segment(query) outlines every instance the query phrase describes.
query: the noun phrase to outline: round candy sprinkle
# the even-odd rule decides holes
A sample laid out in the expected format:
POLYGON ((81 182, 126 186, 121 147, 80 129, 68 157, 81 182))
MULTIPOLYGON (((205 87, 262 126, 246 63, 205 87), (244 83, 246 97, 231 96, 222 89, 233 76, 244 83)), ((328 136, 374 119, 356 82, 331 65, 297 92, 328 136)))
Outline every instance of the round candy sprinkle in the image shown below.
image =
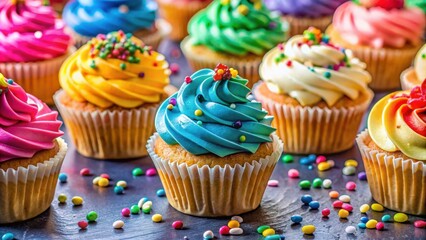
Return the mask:
POLYGON ((145 214, 150 214, 151 211, 151 207, 150 206, 146 206, 142 208, 142 212, 145 214))
POLYGON ((98 185, 99 181, 101 178, 102 177, 97 176, 99 177, 95 177, 92 181, 93 185, 98 185))
POLYGON ((341 195, 339 198, 339 200, 345 203, 349 203, 351 199, 350 196, 346 195, 341 195))
POLYGON ((366 227, 366 223, 361 222, 360 224, 359 222, 357 226, 361 229, 365 229, 366 227))
POLYGON ((203 238, 206 239, 213 239, 214 237, 214 233, 210 230, 206 231, 203 233, 203 238))
POLYGON ((369 211, 370 207, 368 204, 364 204, 360 206, 360 211, 361 213, 365 213, 369 211))
POLYGON ((343 202, 339 200, 337 200, 332 203, 332 204, 334 208, 341 208, 343 204, 343 202))
POLYGON ((228 227, 232 229, 232 228, 236 228, 240 227, 240 223, 236 220, 230 220, 227 225, 228 225, 228 227))
POLYGON ((344 167, 342 170, 342 173, 347 176, 352 175, 354 175, 356 171, 356 168, 352 166, 346 166, 348 167, 344 167))
POLYGON ((110 180, 110 178, 109 174, 104 173, 100 174, 101 179, 102 178, 105 178, 109 180, 110 180))
POLYGON ((295 223, 299 223, 302 222, 303 218, 301 215, 295 215, 291 216, 290 220, 295 223))
POLYGON ((313 199, 311 195, 304 195, 301 197, 301 201, 306 205, 308 205, 313 199))
POLYGON ((73 204, 73 205, 78 206, 83 204, 83 198, 79 196, 74 196, 71 200, 73 204))
POLYGON ((152 207, 152 201, 145 201, 147 202, 143 203, 142 208, 147 207, 152 207))
POLYGON ((355 182, 351 181, 350 181, 346 183, 346 189, 350 191, 355 191, 357 186, 355 182))
POLYGON ((369 220, 366 224, 366 227, 370 229, 376 228, 377 222, 377 220, 373 219, 369 220))
POLYGON ((358 166, 358 162, 356 160, 350 159, 348 160, 346 160, 344 164, 345 167, 350 166, 356 167, 358 166))
POLYGON ((160 214, 154 214, 152 217, 152 221, 156 223, 158 223, 162 221, 162 215, 160 214))
POLYGON ((170 66, 170 70, 172 74, 177 74, 179 72, 180 68, 180 66, 176 63, 171 63, 170 66))
POLYGON ((120 195, 124 193, 124 188, 120 186, 115 186, 114 189, 114 193, 118 195, 120 195))
POLYGON ((279 182, 277 181, 279 180, 269 180, 267 184, 269 187, 278 187, 279 182))
POLYGON ((159 197, 165 197, 166 195, 165 190, 163 189, 159 189, 156 191, 156 195, 159 197))
POLYGON ((98 182, 98 186, 103 187, 107 187, 109 184, 109 180, 107 178, 103 178, 101 177, 98 182))
POLYGON ((264 232, 262 231, 266 231, 265 230, 270 228, 270 226, 266 225, 262 225, 258 227, 257 230, 258 233, 261 234, 264 232))
POLYGON ((338 216, 341 218, 347 218, 349 215, 349 211, 348 211, 344 209, 340 209, 338 213, 338 216))
POLYGON ((66 183, 68 178, 67 174, 65 173, 60 173, 58 176, 59 181, 62 183, 66 183))
POLYGON ((246 136, 242 135, 239 137, 239 141, 241 142, 245 142, 246 140, 246 136))
POLYGON ((299 178, 299 171, 296 169, 290 169, 288 172, 288 177, 293 178, 299 178))
POLYGON ((98 217, 98 216, 97 212, 93 211, 91 211, 86 215, 86 219, 90 222, 96 221, 98 217))
POLYGON ((321 188, 323 181, 319 178, 315 178, 312 183, 312 186, 315 188, 321 188))
POLYGON ((387 214, 385 215, 383 215, 381 220, 383 221, 381 222, 389 222, 391 220, 391 216, 387 214))
POLYGON ((244 233, 242 232, 244 232, 242 228, 233 228, 229 230, 229 234, 232 235, 240 235, 244 233))
POLYGON ((353 210, 353 209, 352 205, 351 205, 347 203, 343 203, 342 205, 342 209, 349 211, 347 212, 352 212, 353 210))
POLYGON ((369 217, 361 217, 360 220, 362 223, 367 223, 369 219, 367 218, 369 217))
POLYGON ((135 176, 140 176, 144 175, 144 171, 140 168, 134 168, 132 171, 132 175, 135 176))
POLYGON ((77 223, 79 228, 82 229, 86 229, 88 226, 88 222, 86 221, 80 221, 77 223))
POLYGON ((128 208, 123 208, 121 211, 122 216, 127 217, 129 217, 131 213, 131 210, 128 208))
POLYGON ((120 229, 124 227, 124 222, 122 220, 118 220, 114 222, 112 226, 113 226, 114 229, 120 229))
POLYGON ((119 186, 123 188, 127 188, 127 182, 123 180, 121 180, 117 182, 116 185, 117 186, 119 186))
POLYGON ((305 165, 309 165, 314 163, 315 161, 316 160, 308 157, 302 157, 299 162, 300 164, 305 165))
POLYGON ((385 225, 384 224, 383 222, 378 222, 376 225, 376 229, 379 230, 383 230, 385 225))
POLYGON ((230 219, 233 220, 235 220, 239 222, 240 223, 244 222, 243 221, 243 218, 239 216, 234 216, 230 219))
POLYGON ((283 235, 273 234, 275 235, 270 235, 264 238, 264 240, 284 240, 285 238, 285 236, 283 235))
POLYGON ((326 171, 332 168, 332 166, 327 162, 322 162, 317 165, 317 169, 320 171, 326 171))
POLYGON ((203 114, 202 110, 200 109, 198 109, 194 111, 194 115, 197 116, 202 116, 203 114))
POLYGON ((294 159, 292 155, 287 154, 282 157, 282 161, 285 163, 289 163, 293 162, 294 159))
POLYGON ((132 215, 133 214, 139 214, 140 212, 140 207, 139 209, 138 205, 132 205, 130 209, 132 215))
POLYGON ((329 179, 324 179, 322 183, 322 187, 326 189, 327 189, 331 188, 332 184, 332 181, 329 179))
POLYGON ((348 226, 345 228, 345 232, 348 234, 354 234, 356 232, 356 228, 353 226, 348 226))
POLYGON ((222 235, 229 235, 230 228, 227 226, 223 226, 219 229, 219 233, 222 235))
POLYGON ((89 168, 84 168, 80 170, 80 175, 83 176, 90 176, 91 174, 91 172, 89 168))
POLYGON ((271 228, 269 228, 265 230, 262 232, 262 235, 265 237, 272 235, 276 234, 275 233, 275 230, 271 228))
POLYGON ((376 203, 373 203, 371 206, 371 208, 373 211, 382 212, 384 211, 384 207, 380 204, 376 203))
POLYGON ((177 230, 183 229, 183 224, 184 226, 183 222, 178 220, 179 221, 175 221, 172 223, 172 227, 177 230))
POLYGON ((330 191, 329 194, 330 198, 333 199, 337 199, 339 197, 339 193, 336 191, 330 191))
POLYGON ((309 203, 309 207, 314 210, 319 208, 320 207, 320 203, 317 201, 312 201, 309 203))
POLYGON ((1 240, 11 240, 15 239, 14 234, 9 232, 10 233, 7 233, 3 234, 1 240))
POLYGON ((365 172, 359 172, 358 175, 358 179, 361 180, 367 180, 367 176, 365 172))
POLYGON ((308 234, 312 234, 314 233, 316 229, 314 225, 307 225, 303 226, 301 230, 303 232, 301 233, 308 234))
POLYGON ((149 168, 150 169, 147 169, 145 174, 147 175, 145 176, 153 176, 157 175, 157 172, 155 168, 149 168))
POLYGON ((139 208, 143 208, 143 206, 147 201, 148 203, 148 198, 144 197, 140 199, 138 203, 139 208))
POLYGON ((302 189, 310 189, 311 185, 310 181, 308 180, 303 180, 299 182, 299 187, 302 189))
POLYGON ((332 160, 328 160, 326 161, 330 166, 332 169, 335 165, 335 162, 332 160))
POLYGON ((60 194, 59 193, 58 198, 59 203, 65 203, 67 199, 67 196, 64 194, 60 194))
POLYGON ((420 220, 418 220, 414 222, 414 226, 417 228, 426 228, 426 221, 420 220))
POLYGON ((326 157, 322 155, 320 155, 316 157, 316 164, 318 164, 322 162, 325 162, 326 161, 326 157))
POLYGON ((331 212, 329 208, 326 208, 321 211, 321 212, 323 216, 324 217, 328 217, 329 216, 331 212))
POLYGON ((396 213, 393 217, 394 221, 397 222, 402 223, 408 221, 408 216, 404 213, 396 213))

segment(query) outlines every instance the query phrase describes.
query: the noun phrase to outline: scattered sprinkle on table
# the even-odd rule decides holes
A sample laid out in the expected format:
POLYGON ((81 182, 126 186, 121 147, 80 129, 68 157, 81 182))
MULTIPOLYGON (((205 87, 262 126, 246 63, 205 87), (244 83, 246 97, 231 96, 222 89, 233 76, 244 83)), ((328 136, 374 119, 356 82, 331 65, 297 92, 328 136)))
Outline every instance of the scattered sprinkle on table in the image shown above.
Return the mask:
POLYGON ((140 207, 139 209, 138 205, 132 205, 130 209, 132 215, 133 214, 139 214, 140 212, 140 207))
POLYGON ((165 190, 163 189, 159 189, 156 191, 156 195, 159 197, 165 197, 166 195, 165 190))
POLYGON ((323 216, 324 217, 328 217, 329 216, 331 212, 329 208, 324 208, 321 212, 323 216))
POLYGON ((364 204, 360 206, 360 211, 361 213, 365 213, 369 211, 370 207, 368 204, 364 204))
POLYGON ((162 221, 163 219, 161 214, 154 214, 152 217, 152 221, 156 223, 158 223, 162 221))
POLYGON ((267 184, 269 187, 278 187, 279 182, 277 181, 279 180, 269 180, 267 184))
POLYGON ((83 199, 82 197, 78 196, 74 196, 71 200, 73 204, 73 205, 78 206, 82 205, 84 200, 83 199))
POLYGON ((101 177, 98 182, 98 186, 102 187, 106 187, 109 186, 109 180, 106 178, 101 177))
POLYGON ((97 212, 93 211, 91 211, 86 215, 86 219, 90 222, 93 222, 97 220, 98 216, 97 212))
POLYGON ((370 229, 376 228, 377 222, 378 221, 374 219, 370 219, 366 224, 366 227, 370 229))
POLYGON ((243 234, 244 230, 243 232, 243 229, 238 227, 239 228, 232 228, 229 230, 229 234, 232 235, 239 235, 243 234))
POLYGON ((371 209, 374 211, 378 212, 382 212, 384 211, 384 207, 380 204, 376 203, 374 203, 371 205, 371 209))
POLYGON ((314 210, 318 209, 320 207, 320 203, 317 201, 313 201, 309 202, 309 207, 314 210))
POLYGON ((228 227, 232 229, 232 228, 236 228, 240 227, 240 223, 236 220, 230 220, 227 225, 228 227))
POLYGON ((290 217, 290 220, 294 223, 301 223, 303 221, 303 217, 300 215, 294 215, 290 217))
POLYGON ((11 240, 15 239, 14 234, 12 233, 5 233, 4 235, 3 233, 1 240, 11 240))
POLYGON ((350 181, 346 183, 346 186, 345 186, 348 191, 355 191, 357 186, 355 182, 351 181, 350 181))
POLYGON ((332 184, 332 181, 329 179, 324 179, 322 183, 322 187, 326 189, 327 189, 331 188, 332 184))
POLYGON ((404 213, 396 213, 393 218, 395 222, 397 222, 402 223, 408 221, 408 216, 404 213))
POLYGON ((144 170, 143 172, 142 168, 134 168, 132 171, 132 175, 135 176, 140 176, 144 175, 144 170))
POLYGON ((313 202, 313 199, 311 195, 305 194, 307 195, 303 195, 301 198, 302 203, 305 203, 303 204, 308 205, 312 200, 313 202))
POLYGON ((116 186, 120 186, 124 188, 127 188, 127 182, 123 180, 119 180, 116 184, 116 186))
POLYGON ((346 166, 348 167, 344 167, 342 170, 342 173, 347 176, 354 175, 356 171, 356 168, 352 166, 346 166))
POLYGON ((113 226, 114 229, 122 229, 124 226, 124 222, 122 220, 118 220, 114 222, 112 226, 113 226))
POLYGON ((269 229, 265 229, 262 233, 262 236, 266 237, 272 235, 276 234, 275 233, 275 230, 271 228, 267 228, 269 229))
POLYGON ((84 168, 80 170, 80 175, 83 176, 90 176, 91 174, 91 170, 88 168, 84 168))
POLYGON ((313 225, 307 225, 303 226, 301 230, 302 232, 302 233, 310 235, 314 233, 316 229, 317 228, 313 225))
POLYGON ((60 173, 58 176, 59 181, 62 183, 66 183, 68 178, 67 174, 65 173, 60 173))
POLYGON ((63 194, 59 194, 58 197, 59 204, 60 203, 62 204, 66 202, 67 198, 67 196, 66 195, 62 193, 63 194))
POLYGON ((120 195, 124 193, 124 188, 121 186, 115 186, 114 188, 114 192, 115 194, 120 195))
POLYGON ((183 223, 182 221, 178 220, 176 222, 175 220, 172 224, 172 227, 177 230, 183 229, 184 224, 183 223))
POLYGON ((156 176, 157 174, 157 172, 155 168, 149 168, 148 170, 147 168, 145 175, 148 176, 156 176))
POLYGON ((336 191, 331 191, 329 192, 329 196, 331 199, 335 199, 339 198, 339 193, 336 191))
POLYGON ((348 234, 354 234, 356 232, 356 228, 353 226, 348 226, 345 228, 345 232, 348 234))
POLYGON ((129 217, 131 213, 131 210, 128 208, 123 208, 121 211, 122 216, 127 217, 129 217))
POLYGON ((230 228, 227 226, 222 226, 219 230, 219 234, 224 235, 229 235, 230 228))
POLYGON ((383 215, 381 219, 383 223, 384 222, 389 222, 391 220, 391 216, 388 214, 384 215, 383 215))
POLYGON ((84 230, 85 229, 88 227, 88 222, 83 220, 84 221, 79 221, 77 224, 79 228, 84 230))
POLYGON ((377 230, 383 230, 385 226, 383 222, 377 222, 376 227, 377 230))
POLYGON ((239 223, 243 223, 243 218, 240 216, 234 216, 230 219, 233 220, 235 220, 239 222, 239 223))
POLYGON ((299 171, 296 169, 290 169, 288 172, 288 177, 293 178, 299 178, 299 171))
POLYGON ((203 238, 206 239, 213 239, 214 237, 214 233, 210 230, 208 230, 203 233, 203 238))
POLYGON ((292 155, 286 154, 287 155, 283 155, 282 160, 284 163, 290 163, 294 161, 294 159, 292 155))
POLYGON ((308 180, 303 180, 299 182, 299 186, 301 189, 305 189, 306 191, 306 189, 310 189, 311 185, 311 182, 308 180))

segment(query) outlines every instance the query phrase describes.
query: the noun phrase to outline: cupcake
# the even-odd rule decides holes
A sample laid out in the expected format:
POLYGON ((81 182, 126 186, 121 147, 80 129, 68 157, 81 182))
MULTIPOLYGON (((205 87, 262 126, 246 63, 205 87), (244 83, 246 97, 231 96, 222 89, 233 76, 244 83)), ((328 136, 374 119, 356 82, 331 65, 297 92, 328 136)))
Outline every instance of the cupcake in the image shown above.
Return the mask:
POLYGON ((380 100, 375 104, 370 113, 368 120, 368 129, 359 134, 356 140, 363 160, 372 196, 375 200, 387 208, 391 209, 398 212, 403 212, 416 215, 426 215, 426 103, 426 80, 421 85, 414 87, 411 91, 402 91, 391 93, 380 100))
POLYGON ((212 0, 180 0, 176 1, 170 0, 157 0, 160 16, 170 23, 172 29, 169 38, 175 41, 180 41, 188 35, 187 26, 189 21, 195 13, 206 7, 212 0))
POLYGON ((167 97, 166 90, 169 83, 169 68, 164 56, 152 50, 141 41, 129 34, 119 31, 103 35, 99 35, 81 48, 65 61, 59 73, 60 83, 63 89, 57 92, 54 97, 55 102, 67 127, 71 138, 78 152, 87 157, 102 159, 120 159, 141 157, 147 154, 145 147, 147 141, 154 131, 154 117, 159 103, 167 97))
POLYGON ((55 13, 51 7, 41 5, 41 2, 29 1, 5 1, 0 6, 0 72, 13 79, 23 87, 26 91, 49 104, 53 103, 52 95, 59 89, 58 76, 58 72, 62 63, 71 54, 71 37, 64 32, 64 25, 61 20, 57 19, 55 13))
POLYGON ((271 10, 280 12, 284 20, 289 22, 290 25, 289 36, 295 36, 293 35, 303 34, 304 30, 311 26, 318 28, 323 31, 324 31, 331 22, 333 14, 336 8, 347 0, 276 0, 265 0, 265 5, 271 10))
POLYGON ((414 66, 409 68, 402 73, 401 76, 401 86, 403 90, 410 90, 415 86, 420 85, 422 81, 426 79, 426 45, 424 45, 417 54, 414 61, 414 66))
POLYGON ((336 44, 352 50, 355 56, 367 63, 367 70, 371 73, 373 80, 370 84, 370 87, 375 90, 386 90, 400 88, 400 77, 401 72, 410 66, 412 60, 421 46, 425 27, 425 15, 420 9, 414 8, 404 8, 404 1, 364 1, 360 0, 361 3, 347 2, 340 6, 335 12, 332 24, 327 31, 336 44))
POLYGON ((0 193, 0 224, 16 222, 33 218, 49 208, 54 196, 58 175, 67 150, 67 146, 61 137, 63 134, 60 130, 61 122, 57 119, 58 113, 50 110, 48 106, 35 97, 27 93, 16 83, 0 74, 0 193))
POLYGON ((69 2, 65 7, 63 13, 63 18, 75 40, 76 47, 80 47, 92 38, 100 34, 106 34, 110 32, 121 30, 127 33, 132 33, 137 37, 143 40, 147 45, 151 46, 155 49, 157 49, 162 39, 166 37, 171 30, 170 24, 160 19, 156 19, 157 4, 152 0, 118 0, 114 1, 108 0, 75 0, 69 2))
POLYGON ((236 70, 219 63, 214 70, 208 69, 203 69, 186 78, 178 93, 173 94, 170 98, 163 102, 158 111, 155 120, 156 132, 149 140, 147 146, 148 151, 157 169, 169 202, 177 210, 186 214, 207 217, 230 216, 244 213, 256 209, 260 203, 269 178, 282 152, 282 141, 272 132, 276 131, 270 125, 272 119, 262 108, 260 102, 250 101, 247 97, 251 90, 246 85, 248 80, 241 78, 236 70))
POLYGON ((426 13, 426 0, 406 0, 406 6, 413 7, 417 7, 421 9, 422 9, 423 12, 426 13))
POLYGON ((191 20, 188 25, 189 35, 181 44, 181 48, 191 67, 195 70, 206 68, 214 68, 218 61, 230 66, 234 66, 240 70, 241 75, 249 80, 248 86, 252 86, 259 79, 258 72, 258 67, 265 52, 286 39, 287 23, 281 21, 278 16, 272 15, 263 4, 261 0, 256 0, 252 1, 248 0, 215 0, 205 9, 196 14, 191 20))
POLYGON ((352 56, 351 51, 334 46, 330 38, 315 28, 310 28, 301 35, 294 36, 285 43, 279 45, 266 54, 260 67, 260 75, 263 81, 257 84, 254 89, 255 98, 262 102, 263 107, 275 118, 271 125, 277 129, 277 133, 284 143, 284 151, 289 153, 308 154, 312 153, 319 154, 329 154, 343 151, 352 147, 364 114, 372 99, 374 93, 366 86, 371 80, 371 76, 365 69, 365 64, 352 56))

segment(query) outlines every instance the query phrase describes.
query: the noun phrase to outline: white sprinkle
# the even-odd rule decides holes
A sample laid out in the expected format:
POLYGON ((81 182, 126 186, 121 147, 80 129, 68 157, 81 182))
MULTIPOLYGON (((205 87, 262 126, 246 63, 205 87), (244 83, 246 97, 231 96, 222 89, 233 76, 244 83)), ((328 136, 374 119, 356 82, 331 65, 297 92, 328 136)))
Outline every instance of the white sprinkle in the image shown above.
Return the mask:
POLYGON ((113 228, 118 229, 119 229, 123 228, 124 224, 125 223, 121 220, 118 220, 113 223, 113 228))
POLYGON ((324 179, 322 184, 324 189, 325 187, 326 189, 331 188, 332 182, 330 179, 324 179))
POLYGON ((269 180, 268 182, 268 186, 273 187, 278 187, 279 181, 277 180, 269 180))
POLYGON ((151 208, 152 206, 152 202, 150 201, 146 201, 148 202, 143 203, 142 208, 151 208))
POLYGON ((349 203, 351 199, 350 196, 346 195, 341 195, 339 198, 339 200, 345 203, 349 203))
POLYGON ((236 107, 236 105, 232 103, 231 105, 230 103, 230 108, 233 109, 237 108, 236 107))
POLYGON ((239 222, 240 223, 244 222, 243 221, 243 218, 239 216, 234 216, 230 219, 233 220, 235 220, 239 222))
POLYGON ((123 4, 119 6, 119 11, 122 13, 128 13, 129 11, 129 7, 127 5, 123 4))
POLYGON ((347 228, 346 226, 345 232, 348 234, 354 234, 356 232, 356 228, 353 226, 348 226, 347 228))
POLYGON ((210 230, 208 230, 204 232, 203 237, 206 239, 210 239, 214 238, 214 233, 210 230))
POLYGON ((231 230, 230 228, 229 234, 232 235, 239 235, 243 234, 243 229, 241 228, 232 228, 231 230))
POLYGON ((43 35, 41 31, 36 31, 34 34, 35 38, 38 39, 42 38, 43 35))
POLYGON ((99 177, 95 177, 92 182, 94 186, 95 185, 98 185, 98 183, 101 178, 102 177, 97 176, 99 177))

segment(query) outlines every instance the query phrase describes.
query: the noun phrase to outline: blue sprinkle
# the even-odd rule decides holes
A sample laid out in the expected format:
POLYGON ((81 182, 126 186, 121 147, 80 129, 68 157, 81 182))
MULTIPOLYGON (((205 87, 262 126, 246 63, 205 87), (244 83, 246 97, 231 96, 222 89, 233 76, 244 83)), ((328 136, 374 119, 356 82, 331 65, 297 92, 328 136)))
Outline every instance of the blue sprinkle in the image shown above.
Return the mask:
POLYGON ((114 188, 114 192, 115 194, 120 195, 124 193, 124 188, 121 186, 115 186, 114 188))
POLYGON ((301 201, 306 205, 307 205, 311 202, 312 202, 313 199, 311 195, 304 195, 301 197, 301 201))
POLYGON ((1 239, 4 240, 11 240, 15 239, 14 234, 12 233, 5 233, 2 237, 1 239))
POLYGON ((156 195, 159 197, 165 197, 166 195, 165 190, 163 189, 159 189, 158 191, 157 189, 156 195))
POLYGON ((309 203, 309 207, 312 209, 318 209, 320 207, 320 203, 317 201, 312 201, 309 203))
POLYGON ((367 218, 369 217, 361 217, 360 221, 363 223, 367 223, 369 219, 367 218))
POLYGON ((390 215, 383 215, 382 218, 382 222, 386 222, 390 221, 391 217, 390 215))
POLYGON ((308 157, 302 157, 300 160, 300 164, 305 165, 309 165, 315 162, 315 159, 312 159, 308 157))
POLYGON ((12 85, 14 83, 13 79, 9 79, 7 80, 8 84, 12 85))
POLYGON ((292 217, 290 218, 292 222, 297 223, 298 223, 302 222, 303 218, 301 215, 292 215, 294 216, 290 216, 292 217))
POLYGON ((311 154, 309 156, 308 154, 308 158, 312 161, 315 161, 317 156, 315 154, 311 154))
POLYGON ((67 175, 66 173, 60 173, 58 177, 58 178, 61 183, 66 183, 67 181, 68 176, 67 175))
POLYGON ((366 229, 366 224, 364 223, 358 223, 358 227, 361 229, 366 229))
POLYGON ((309 170, 312 170, 313 168, 312 164, 311 166, 310 164, 308 167, 309 170))

